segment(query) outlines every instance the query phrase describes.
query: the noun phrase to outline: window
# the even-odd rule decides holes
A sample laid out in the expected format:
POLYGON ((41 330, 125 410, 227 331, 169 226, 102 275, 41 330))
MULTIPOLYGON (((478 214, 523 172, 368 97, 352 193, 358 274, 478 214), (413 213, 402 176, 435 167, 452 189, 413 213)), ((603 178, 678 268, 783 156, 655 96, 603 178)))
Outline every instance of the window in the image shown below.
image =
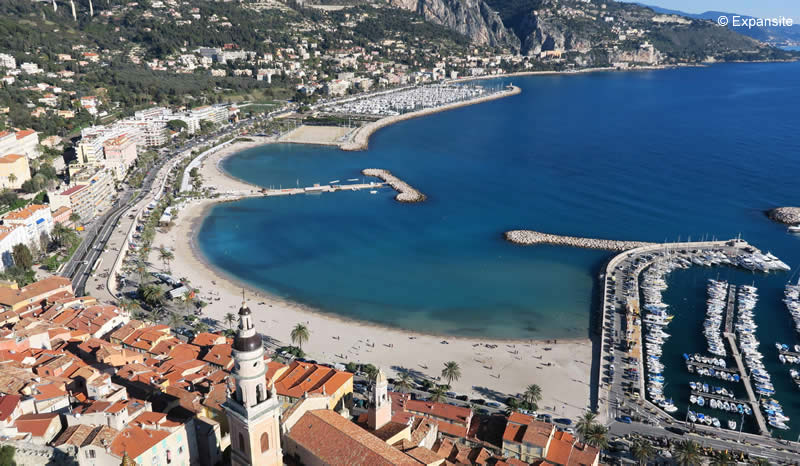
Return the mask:
POLYGON ((86 450, 85 455, 86 457, 91 459, 95 458, 96 452, 93 450, 86 450))
POLYGON ((266 452, 269 448, 269 440, 268 435, 265 431, 265 433, 262 433, 260 440, 261 446, 261 451, 262 453, 266 452))

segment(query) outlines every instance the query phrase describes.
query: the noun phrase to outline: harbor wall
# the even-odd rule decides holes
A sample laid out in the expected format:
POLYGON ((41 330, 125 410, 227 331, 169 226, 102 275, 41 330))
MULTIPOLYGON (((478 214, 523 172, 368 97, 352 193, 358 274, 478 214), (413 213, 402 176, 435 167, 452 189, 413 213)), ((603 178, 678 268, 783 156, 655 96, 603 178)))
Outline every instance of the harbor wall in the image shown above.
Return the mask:
POLYGON ((598 249, 616 251, 624 251, 636 248, 648 246, 657 245, 657 243, 653 243, 634 241, 623 241, 599 239, 566 236, 543 233, 530 230, 513 230, 505 233, 505 239, 510 242, 522 245, 549 244, 559 246, 567 246, 591 249, 598 249))
POLYGON ((780 207, 767 211, 768 217, 772 220, 781 223, 791 225, 800 225, 800 207, 780 207))
POLYGON ((390 171, 382 169, 366 169, 362 170, 362 175, 376 177, 382 180, 398 192, 395 198, 397 201, 405 203, 414 203, 423 202, 426 198, 426 196, 405 182, 393 175, 390 171))

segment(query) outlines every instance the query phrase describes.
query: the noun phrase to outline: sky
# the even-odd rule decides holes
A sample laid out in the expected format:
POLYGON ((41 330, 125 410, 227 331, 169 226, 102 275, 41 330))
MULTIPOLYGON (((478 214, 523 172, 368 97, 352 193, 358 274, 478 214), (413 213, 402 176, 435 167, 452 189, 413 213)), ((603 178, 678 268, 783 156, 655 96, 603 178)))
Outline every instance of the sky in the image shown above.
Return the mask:
POLYGON ((796 0, 635 0, 639 3, 658 6, 664 8, 679 10, 689 13, 701 13, 707 11, 719 11, 742 14, 762 18, 782 17, 800 19, 800 1, 796 0))

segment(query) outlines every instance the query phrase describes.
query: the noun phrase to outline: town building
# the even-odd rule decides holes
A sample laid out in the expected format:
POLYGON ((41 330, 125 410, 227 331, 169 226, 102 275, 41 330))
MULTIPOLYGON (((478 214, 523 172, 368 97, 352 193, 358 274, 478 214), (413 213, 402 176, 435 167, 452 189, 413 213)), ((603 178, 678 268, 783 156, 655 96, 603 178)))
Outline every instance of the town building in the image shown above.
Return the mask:
POLYGON ((13 247, 19 244, 25 244, 26 240, 26 234, 24 229, 16 226, 0 226, 0 269, 4 270, 6 268, 14 265, 13 257, 12 255, 13 247))
POLYGON ((38 204, 32 204, 23 208, 13 211, 7 213, 0 218, 4 226, 14 227, 18 227, 22 229, 25 235, 25 244, 31 247, 35 246, 39 248, 42 236, 48 238, 53 228, 54 222, 48 205, 38 204))
POLYGON ((48 193, 51 209, 59 209, 66 206, 79 216, 82 223, 88 222, 111 206, 116 191, 113 176, 110 170, 104 168, 94 171, 89 167, 81 167, 74 173, 70 170, 72 186, 65 190, 48 193))
POLYGON ((39 136, 37 132, 31 129, 24 129, 13 131, 0 131, 0 155, 16 154, 23 155, 30 159, 38 158, 39 154, 38 148, 39 142, 39 136))
POLYGON ((31 178, 28 160, 25 156, 18 154, 7 154, 0 157, 0 188, 5 189, 20 189, 23 184, 31 178))
POLYGON ((125 177, 128 170, 133 164, 137 157, 137 149, 135 141, 126 134, 125 134, 106 140, 103 146, 103 150, 105 155, 105 161, 104 165, 114 174, 114 179, 121 182, 125 177))

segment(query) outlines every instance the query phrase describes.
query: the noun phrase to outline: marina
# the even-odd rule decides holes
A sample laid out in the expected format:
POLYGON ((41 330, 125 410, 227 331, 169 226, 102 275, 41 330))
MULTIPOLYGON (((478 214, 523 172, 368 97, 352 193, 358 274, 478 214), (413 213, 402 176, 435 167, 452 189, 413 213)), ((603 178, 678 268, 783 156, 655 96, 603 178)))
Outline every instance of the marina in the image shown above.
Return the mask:
POLYGON ((333 105, 323 107, 323 111, 334 114, 396 116, 406 113, 463 102, 490 95, 492 91, 482 86, 435 84, 388 92, 381 92, 368 97, 339 102, 333 105))

